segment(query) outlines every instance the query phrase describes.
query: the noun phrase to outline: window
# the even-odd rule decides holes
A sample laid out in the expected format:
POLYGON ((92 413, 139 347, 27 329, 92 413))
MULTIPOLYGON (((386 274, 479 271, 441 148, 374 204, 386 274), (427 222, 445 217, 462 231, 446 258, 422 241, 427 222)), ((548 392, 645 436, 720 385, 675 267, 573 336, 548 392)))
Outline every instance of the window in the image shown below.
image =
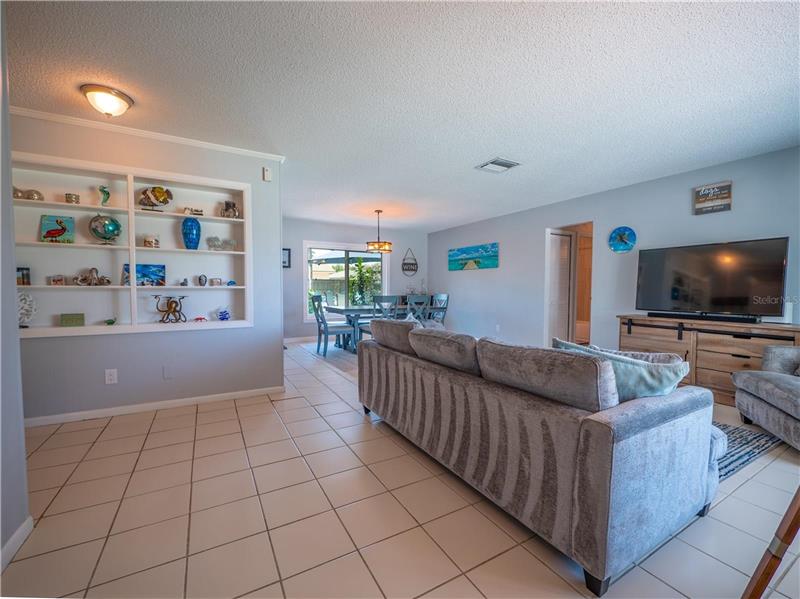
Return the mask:
POLYGON ((371 305, 373 296, 383 294, 388 287, 388 255, 365 252, 363 244, 348 244, 305 241, 304 246, 304 258, 306 266, 305 285, 305 321, 314 321, 311 299, 312 295, 321 295, 326 305, 345 307, 371 305))

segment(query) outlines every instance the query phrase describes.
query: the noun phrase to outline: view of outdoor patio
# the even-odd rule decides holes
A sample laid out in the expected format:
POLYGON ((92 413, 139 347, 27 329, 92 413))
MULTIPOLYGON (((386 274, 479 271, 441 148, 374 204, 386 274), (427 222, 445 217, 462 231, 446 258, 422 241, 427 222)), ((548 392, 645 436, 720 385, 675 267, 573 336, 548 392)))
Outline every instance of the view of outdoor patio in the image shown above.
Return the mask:
POLYGON ((321 295, 326 305, 344 307, 371 305, 373 296, 382 294, 382 255, 358 251, 318 248, 309 248, 307 257, 308 297, 307 308, 308 314, 313 314, 311 299, 312 295, 321 295))

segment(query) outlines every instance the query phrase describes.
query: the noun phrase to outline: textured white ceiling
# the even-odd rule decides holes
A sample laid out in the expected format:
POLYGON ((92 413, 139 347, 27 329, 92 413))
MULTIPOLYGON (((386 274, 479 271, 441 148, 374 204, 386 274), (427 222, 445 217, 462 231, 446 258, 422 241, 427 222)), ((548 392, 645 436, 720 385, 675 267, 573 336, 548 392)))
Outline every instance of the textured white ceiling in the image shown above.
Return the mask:
POLYGON ((103 121, 77 91, 83 82, 115 85, 135 97, 136 106, 113 123, 288 156, 281 181, 285 215, 343 222, 373 223, 372 209, 383 207, 386 227, 416 227, 430 231, 794 145, 800 137, 798 78, 798 3, 728 4, 548 4, 117 3, 6 3, 12 105, 103 121), (499 154, 523 165, 501 176, 477 171, 472 167, 499 154))

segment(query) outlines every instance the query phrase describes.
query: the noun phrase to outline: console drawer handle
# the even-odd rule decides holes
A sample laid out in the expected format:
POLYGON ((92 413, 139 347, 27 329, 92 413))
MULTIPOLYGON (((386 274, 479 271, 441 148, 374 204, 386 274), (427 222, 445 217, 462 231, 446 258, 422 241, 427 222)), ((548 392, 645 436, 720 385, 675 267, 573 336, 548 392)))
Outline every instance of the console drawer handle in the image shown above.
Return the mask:
POLYGON ((731 354, 732 357, 743 359, 750 359, 750 356, 746 355, 738 354, 731 354))

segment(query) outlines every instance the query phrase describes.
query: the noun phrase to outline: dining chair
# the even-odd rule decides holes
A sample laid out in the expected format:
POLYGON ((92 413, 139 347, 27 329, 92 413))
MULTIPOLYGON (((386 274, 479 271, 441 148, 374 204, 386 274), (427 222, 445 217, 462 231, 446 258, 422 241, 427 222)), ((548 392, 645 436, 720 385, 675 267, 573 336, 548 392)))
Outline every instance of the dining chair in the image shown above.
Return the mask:
POLYGON ((317 324, 317 347, 316 351, 319 355, 321 344, 323 349, 322 355, 326 358, 328 345, 328 339, 331 334, 335 334, 337 343, 341 341, 340 345, 346 349, 353 332, 353 328, 348 324, 328 324, 323 305, 323 299, 321 295, 313 295, 311 299, 314 314, 317 324))
POLYGON ((446 314, 449 301, 449 294, 443 293, 435 294, 431 297, 431 306, 428 312, 428 318, 443 324, 446 314))
POLYGON ((428 318, 428 310, 430 306, 431 296, 429 295, 408 295, 406 299, 407 307, 407 314, 411 315, 418 320, 422 321, 428 318))
MULTIPOLYGON (((397 311, 399 300, 399 296, 393 295, 377 295, 373 297, 373 306, 371 318, 375 318, 396 319, 397 311)), ((359 324, 359 339, 366 333, 371 334, 370 321, 359 324)))

